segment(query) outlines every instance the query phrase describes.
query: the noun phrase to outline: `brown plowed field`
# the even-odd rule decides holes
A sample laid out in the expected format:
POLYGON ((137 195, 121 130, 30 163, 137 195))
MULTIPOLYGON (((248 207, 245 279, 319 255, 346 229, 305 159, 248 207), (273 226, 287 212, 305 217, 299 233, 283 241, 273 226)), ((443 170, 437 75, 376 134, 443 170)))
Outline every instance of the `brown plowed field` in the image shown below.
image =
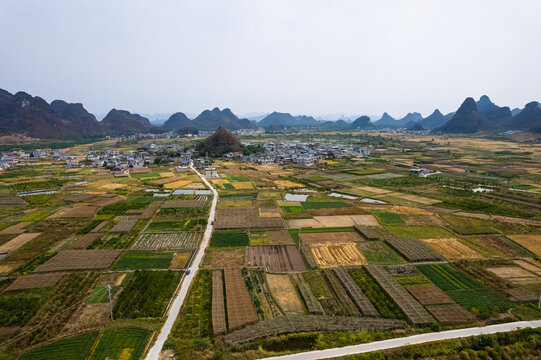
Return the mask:
POLYGON ((197 200, 170 200, 165 202, 162 206, 162 208, 201 208, 205 205, 205 201, 197 200))
POLYGON ((364 239, 355 232, 327 232, 323 233, 301 233, 300 237, 303 243, 308 244, 319 243, 332 242, 336 243, 347 242, 364 241, 364 239))
POLYGON ((227 332, 224 296, 223 281, 222 272, 218 270, 213 271, 212 280, 212 326, 214 335, 218 335, 223 334, 227 332))
POLYGON ((67 208, 59 210, 58 212, 51 216, 51 218, 84 218, 93 217, 97 211, 98 207, 82 205, 80 206, 76 206, 72 208, 67 208))
POLYGON ((407 287, 407 289, 420 303, 424 305, 442 304, 455 303, 448 295, 435 285, 429 284, 424 285, 412 286, 407 287))
POLYGON ((473 321, 475 318, 475 316, 457 304, 447 304, 443 305, 429 305, 426 307, 431 314, 441 323, 465 323, 473 321))
POLYGON ((287 230, 270 230, 272 231, 267 231, 268 239, 270 244, 273 245, 281 245, 294 244, 294 242, 289 233, 287 230))
POLYGON ((92 232, 83 236, 74 243, 71 247, 73 249, 85 249, 89 246, 95 241, 105 235, 102 233, 92 232))
POLYGON ((159 201, 155 202, 154 202, 148 205, 140 216, 139 218, 142 219, 148 219, 152 218, 158 209, 162 206, 163 202, 159 201))
POLYGON ((122 252, 122 250, 63 250, 45 263, 39 266, 35 271, 36 273, 43 272, 66 271, 79 270, 90 270, 105 269, 111 266, 113 262, 122 252))
POLYGON ((258 321, 258 317, 256 313, 249 293, 247 289, 240 269, 224 269, 224 274, 226 291, 227 309, 229 332, 240 328, 246 325, 255 323, 258 321))
POLYGON ((50 273, 48 274, 33 274, 22 276, 20 276, 12 283, 6 288, 6 291, 10 291, 27 289, 40 288, 50 287, 55 285, 66 273, 50 273))
POLYGON ((507 266, 503 267, 488 268, 485 270, 489 271, 502 278, 508 279, 517 278, 535 278, 538 276, 531 272, 524 269, 524 268, 517 266, 507 266))
POLYGON ((346 242, 342 243, 314 243, 309 245, 311 251, 319 267, 324 268, 342 266, 350 266, 367 265, 368 263, 366 259, 357 248, 355 243, 351 242, 346 242))
POLYGON ((110 231, 112 233, 124 232, 128 232, 132 230, 135 226, 137 224, 138 220, 137 218, 131 218, 127 219, 124 219, 119 221, 110 231))
POLYGON ((248 248, 246 260, 246 265, 250 267, 268 267, 269 271, 274 272, 305 271, 306 268, 302 259, 295 245, 266 245, 264 246, 249 246, 248 248))
POLYGON ((94 229, 91 230, 91 233, 95 233, 98 232, 104 228, 109 224, 109 221, 102 221, 101 223, 97 225, 94 229))
POLYGON ((42 233, 24 233, 17 236, 11 240, 4 244, 0 246, 0 253, 7 253, 12 252, 16 250, 35 238, 41 234, 42 233))
POLYGON ((489 235, 482 235, 477 238, 482 242, 490 246, 495 248, 508 256, 513 257, 522 257, 523 255, 519 250, 504 242, 499 236, 489 235))
POLYGON ((10 226, 0 231, 0 235, 8 234, 21 234, 23 231, 24 233, 24 228, 28 225, 32 223, 33 222, 20 222, 20 223, 10 226))

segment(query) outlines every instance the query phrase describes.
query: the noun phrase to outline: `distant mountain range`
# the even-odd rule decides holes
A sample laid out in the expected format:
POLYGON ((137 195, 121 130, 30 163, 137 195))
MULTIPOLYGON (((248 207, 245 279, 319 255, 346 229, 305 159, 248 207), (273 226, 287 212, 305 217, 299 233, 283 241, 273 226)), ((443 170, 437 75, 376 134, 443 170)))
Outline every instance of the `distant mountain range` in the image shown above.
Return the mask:
POLYGON ((193 119, 180 112, 174 113, 160 126, 153 125, 148 118, 125 110, 112 109, 100 122, 79 103, 68 103, 62 100, 55 100, 49 104, 44 99, 22 92, 12 94, 0 88, 0 135, 23 135, 35 138, 53 138, 57 139, 89 137, 109 135, 128 135, 136 133, 155 133, 190 129, 213 130, 222 127, 229 130, 262 127, 272 130, 287 128, 312 128, 346 130, 373 128, 407 128, 415 130, 427 129, 445 133, 473 133, 480 132, 491 133, 510 130, 520 130, 541 133, 541 105, 536 101, 526 104, 524 109, 511 109, 506 106, 501 107, 493 103, 488 96, 484 95, 477 101, 472 98, 467 98, 457 111, 444 115, 437 109, 425 119, 419 112, 412 112, 400 119, 395 119, 385 112, 380 119, 373 122, 366 115, 347 122, 342 119, 335 121, 316 119, 312 116, 300 115, 294 116, 289 113, 276 112, 257 116, 251 120, 237 117, 229 108, 206 110, 193 119))

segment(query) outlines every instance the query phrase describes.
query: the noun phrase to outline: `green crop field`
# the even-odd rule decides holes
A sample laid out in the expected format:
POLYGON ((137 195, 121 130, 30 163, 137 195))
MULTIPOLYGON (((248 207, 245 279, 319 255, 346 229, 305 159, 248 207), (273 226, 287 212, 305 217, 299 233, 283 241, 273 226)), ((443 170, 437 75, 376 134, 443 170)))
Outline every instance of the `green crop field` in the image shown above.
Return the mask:
POLYGON ((404 224, 404 222, 400 215, 395 213, 390 212, 383 210, 372 210, 371 212, 378 220, 381 224, 386 225, 400 224, 404 224))
POLYGON ((23 354, 20 358, 20 360, 49 360, 53 359, 72 360, 85 360, 98 336, 98 331, 88 333, 59 341, 35 349, 23 354))
POLYGON ((303 207, 301 206, 285 206, 281 208, 284 209, 286 213, 302 213, 305 211, 303 207))
POLYGON ((222 184, 225 189, 235 189, 233 185, 230 183, 224 183, 222 184))
POLYGON ((406 262, 402 257, 385 243, 380 241, 372 241, 368 242, 364 242, 359 245, 360 250, 367 260, 369 264, 380 264, 387 265, 398 264, 402 264, 406 262))
POLYGON ((141 357, 151 334, 151 331, 147 329, 138 327, 121 327, 119 328, 109 328, 104 331, 95 350, 94 351, 90 360, 104 360, 108 359, 129 360, 136 360, 141 357))
POLYGON ((131 276, 123 290, 119 295, 113 311, 115 318, 141 318, 150 317, 161 318, 168 304, 173 293, 177 287, 181 277, 181 272, 175 271, 138 271, 131 276))
POLYGON ((466 235, 477 234, 495 234, 499 232, 487 221, 481 219, 469 218, 465 218, 453 216, 443 216, 444 219, 449 225, 452 230, 460 234, 466 235))
POLYGON ((191 230, 197 227, 202 227, 206 225, 207 221, 206 219, 182 219, 184 220, 170 221, 155 221, 151 222, 145 230, 145 232, 158 232, 181 231, 186 231, 191 230))
POLYGON ((349 273, 353 279, 358 285, 383 318, 398 319, 403 319, 403 314, 393 302, 385 293, 381 287, 372 279, 364 269, 357 270, 351 270, 349 273))
POLYGON ((301 205, 307 210, 312 209, 318 209, 337 208, 347 208, 352 206, 348 203, 335 201, 321 202, 312 201, 310 202, 305 202, 301 205))
POLYGON ((163 251, 159 252, 149 251, 131 251, 123 254, 116 264, 114 266, 113 270, 127 270, 150 269, 167 269, 171 263, 174 253, 173 251, 163 251))
POLYGON ((454 237, 454 235, 442 228, 431 226, 417 226, 395 225, 387 225, 386 228, 394 235, 401 237, 410 237, 423 239, 440 238, 450 238, 454 237))
MULTIPOLYGON (((91 304, 104 303, 109 301, 108 298, 108 292, 106 287, 104 286, 97 286, 92 292, 86 302, 87 304, 91 304)), ((121 288, 118 286, 112 286, 111 291, 111 295, 114 296, 114 294, 121 288)))
POLYGON ((249 237, 246 231, 240 230, 226 230, 224 231, 217 231, 213 232, 210 244, 211 247, 222 247, 245 246, 249 246, 249 237))
POLYGON ((445 291, 482 288, 482 285, 461 272, 452 268, 448 265, 433 264, 429 265, 418 265, 417 268, 440 288, 445 291))
POLYGON ((39 221, 44 219, 50 215, 51 215, 51 212, 38 210, 38 211, 33 212, 24 216, 17 220, 20 221, 39 221))
POLYGON ((347 173, 357 175, 369 175, 382 173, 386 171, 385 169, 373 168, 369 168, 365 169, 357 169, 347 170, 343 170, 340 172, 347 173))
POLYGON ((23 326, 36 314, 44 302, 43 298, 38 294, 34 295, 30 293, 21 293, 23 294, 11 295, 4 295, 0 296, 0 327, 23 326))
POLYGON ((308 284, 313 294, 317 298, 323 298, 332 299, 333 295, 331 291, 327 285, 324 278, 319 270, 310 270, 302 274, 304 279, 308 284))
POLYGON ((119 215, 124 214, 125 211, 129 210, 144 209, 149 204, 160 199, 160 198, 149 196, 143 197, 132 197, 120 202, 114 204, 108 205, 99 210, 97 214, 108 214, 119 215))
POLYGON ((512 304, 504 297, 487 288, 483 288, 479 289, 454 290, 446 292, 452 299, 460 305, 469 310, 474 309, 472 308, 481 309, 486 308, 491 309, 496 307, 500 310, 505 310, 511 307, 512 304))
POLYGON ((142 173, 130 174, 130 177, 139 179, 146 178, 159 178, 160 176, 160 172, 164 172, 162 171, 149 171, 151 172, 142 173))

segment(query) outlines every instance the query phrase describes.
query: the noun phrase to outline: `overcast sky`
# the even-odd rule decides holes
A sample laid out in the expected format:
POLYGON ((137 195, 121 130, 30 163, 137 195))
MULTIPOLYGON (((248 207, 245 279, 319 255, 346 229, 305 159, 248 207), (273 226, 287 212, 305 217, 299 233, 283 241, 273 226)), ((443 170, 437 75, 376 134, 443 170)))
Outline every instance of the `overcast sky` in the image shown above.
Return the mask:
POLYGON ((58 98, 71 102, 82 102, 89 111, 99 114, 114 108, 145 113, 163 113, 179 111, 194 113, 213 107, 229 107, 237 114, 278 111, 311 114, 380 114, 385 111, 396 117, 415 110, 426 116, 437 107, 444 113, 454 111, 467 96, 478 97, 486 93, 498 104, 519 107, 532 100, 541 100, 541 0, 373 0, 292 0, 154 1, 118 0, 58 1, 0 0, 0 87, 12 92, 21 90, 44 97, 49 102, 58 98))

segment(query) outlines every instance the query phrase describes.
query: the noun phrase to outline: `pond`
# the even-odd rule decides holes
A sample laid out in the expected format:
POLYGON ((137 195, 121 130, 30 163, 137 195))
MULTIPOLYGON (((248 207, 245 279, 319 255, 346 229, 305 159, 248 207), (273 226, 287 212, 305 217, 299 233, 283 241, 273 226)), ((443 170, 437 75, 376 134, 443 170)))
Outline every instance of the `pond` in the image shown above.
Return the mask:
POLYGON ((307 199, 309 195, 299 194, 294 194, 286 193, 285 196, 285 200, 288 201, 294 201, 305 202, 307 199))
POLYGON ((348 199, 357 199, 358 197, 350 195, 343 194, 334 192, 332 192, 328 195, 332 197, 336 197, 348 199))
POLYGON ((368 203, 382 204, 386 204, 387 202, 380 200, 369 198, 364 198, 360 200, 361 202, 368 203))
POLYGON ((18 193, 18 196, 23 196, 21 197, 27 196, 40 195, 53 194, 57 193, 57 190, 33 190, 35 191, 31 191, 18 193))

